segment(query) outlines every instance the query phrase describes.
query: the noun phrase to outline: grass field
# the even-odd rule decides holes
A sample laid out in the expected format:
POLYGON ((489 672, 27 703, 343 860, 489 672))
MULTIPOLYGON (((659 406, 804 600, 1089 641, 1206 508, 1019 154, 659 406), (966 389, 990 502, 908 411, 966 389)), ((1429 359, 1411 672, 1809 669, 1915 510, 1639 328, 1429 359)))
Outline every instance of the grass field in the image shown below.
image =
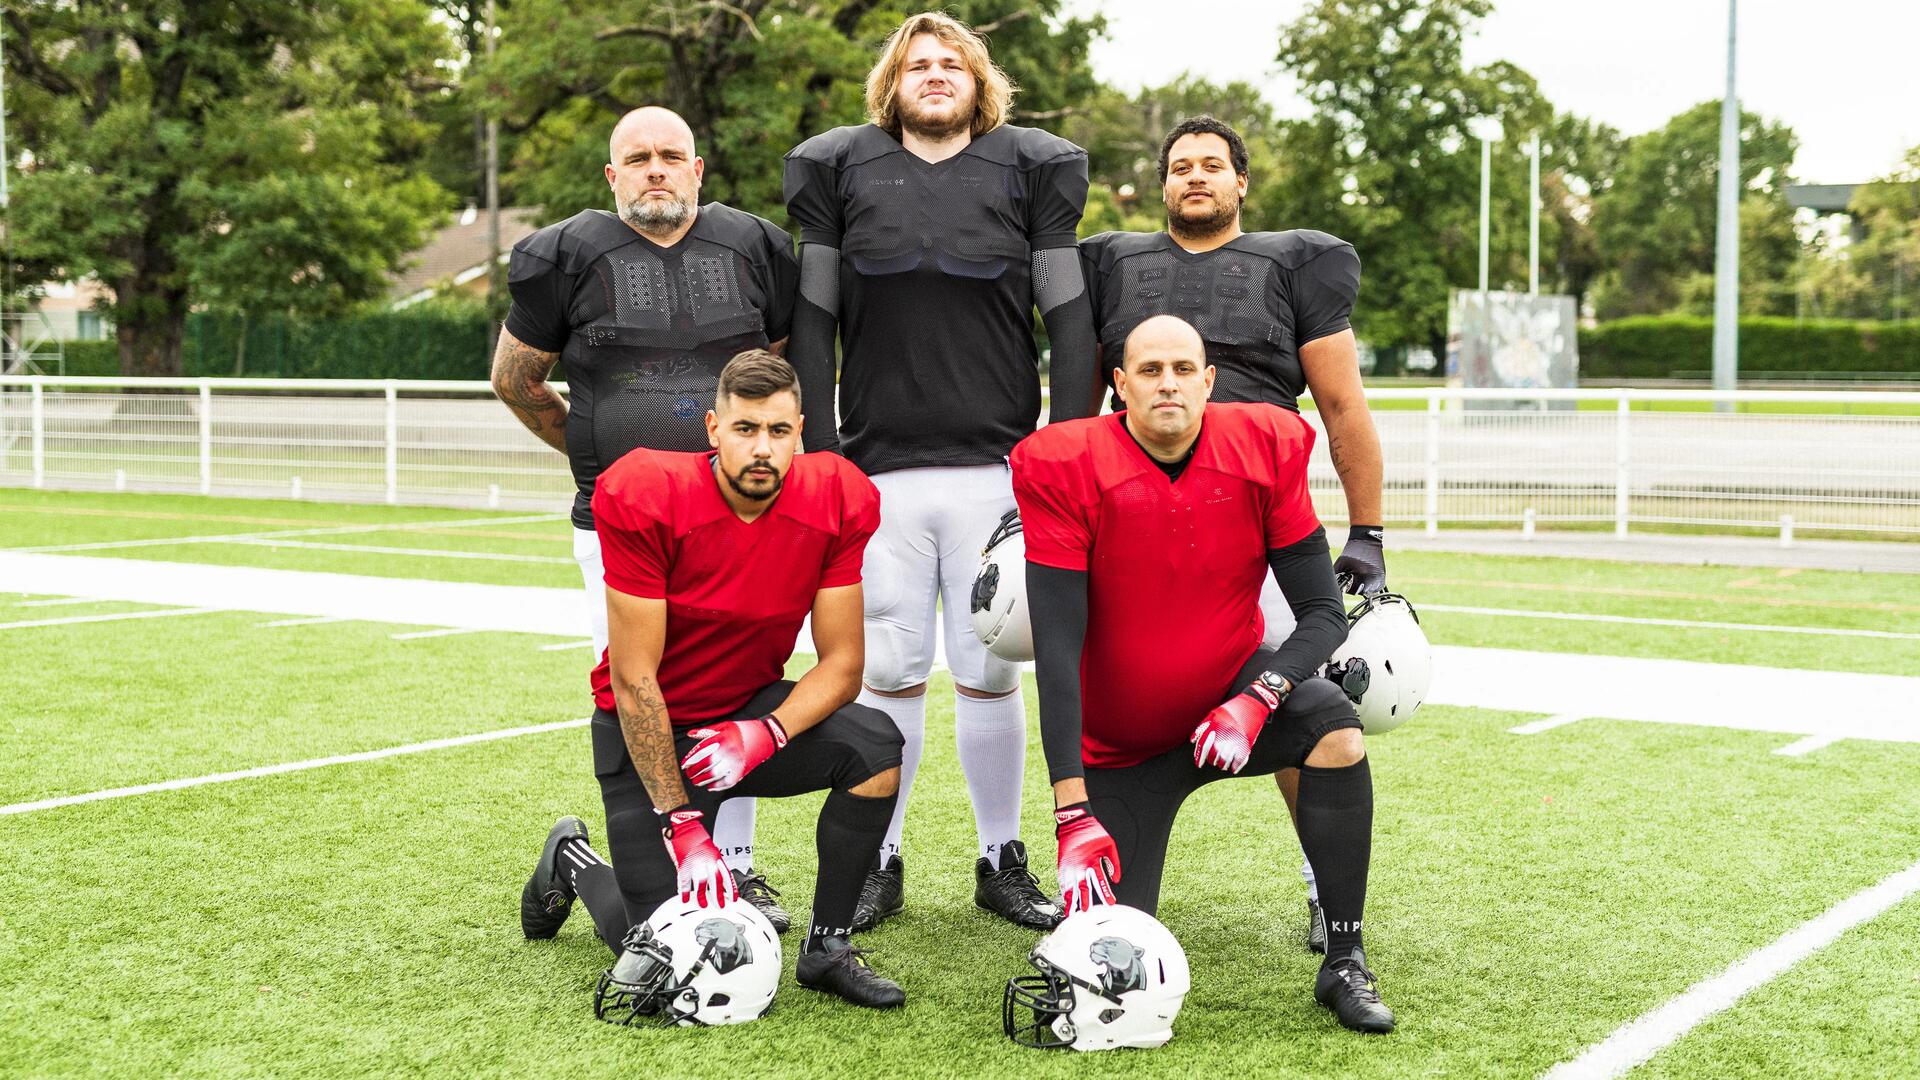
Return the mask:
MULTIPOLYGON (((1401 1030, 1383 1039, 1349 1034, 1311 1000, 1297 849, 1269 781, 1216 783, 1194 798, 1180 820, 1162 915, 1186 948, 1196 981, 1167 1048, 1086 1059, 1017 1049, 999 1035, 999 990, 1036 939, 971 907, 972 822, 952 749, 949 685, 936 675, 928 751, 908 820, 908 912, 862 940, 911 995, 903 1013, 870 1015, 805 992, 788 977, 767 1019, 724 1031, 614 1029, 591 1018, 591 985, 609 958, 581 913, 551 943, 520 940, 517 893, 554 816, 577 812, 602 834, 583 728, 0 816, 0 1076, 833 1076, 862 1071, 918 1076, 1536 1076, 1920 857, 1920 744, 1848 740, 1799 758, 1773 753, 1791 738, 1763 732, 1591 719, 1528 737, 1507 730, 1540 715, 1436 705, 1369 747, 1378 794, 1368 950, 1401 1030)), ((10 580, 0 598, 0 806, 583 717, 587 649, 547 650, 563 639, 511 632, 396 639, 424 627, 351 621, 269 627, 287 616, 239 611, 54 624, 155 609, 121 601, 64 603, 10 580)), ((1888 675, 1920 675, 1920 639, 1545 620, 1529 611, 1920 635, 1920 578, 1393 552, 1393 583, 1413 597, 1436 644, 1704 661, 1888 675)), ((565 518, 386 507, 0 490, 0 549, 88 546, 71 554, 575 589, 565 518)), ((1633 1076, 1920 1076, 1920 894, 1847 934, 1661 1050, 1633 1076)), ((813 798, 761 803, 758 861, 797 913, 811 895, 813 798)), ((1053 855, 1037 736, 1029 741, 1027 836, 1044 880, 1053 855)))

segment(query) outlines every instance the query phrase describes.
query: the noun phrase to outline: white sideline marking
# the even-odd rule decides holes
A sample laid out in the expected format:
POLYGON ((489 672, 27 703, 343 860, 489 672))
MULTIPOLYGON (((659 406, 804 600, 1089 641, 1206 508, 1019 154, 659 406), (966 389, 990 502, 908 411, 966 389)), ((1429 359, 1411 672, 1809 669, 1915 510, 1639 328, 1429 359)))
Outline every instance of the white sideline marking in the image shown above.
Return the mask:
POLYGON ((0 630, 18 629, 76 624, 195 615, 222 612, 231 609, 216 607, 198 607, 125 613, 78 616, 6 623, 0 623, 0 630))
POLYGON ((51 553, 108 550, 127 548, 247 541, 312 536, 342 535, 386 531, 405 531, 543 522, 567 519, 567 514, 541 514, 513 517, 331 526, 246 533, 213 534, 197 536, 99 542, 6 549, 25 553, 51 553))
POLYGON ((319 550, 365 554, 376 554, 561 565, 576 566, 576 560, 570 557, 545 556, 505 553, 477 552, 315 542, 265 538, 241 538, 213 542, 262 547, 319 550))
POLYGON ((588 640, 572 641, 540 646, 540 651, 560 651, 584 648, 591 648, 595 643, 589 638, 588 640))
POLYGON ((393 634, 389 636, 391 640, 400 641, 451 636, 479 632, 475 628, 453 627, 430 630, 393 634))
POLYGON ((1552 716, 1544 719, 1521 724, 1507 730, 1512 734, 1531 735, 1567 725, 1586 718, 1584 715, 1575 713, 1552 716))
POLYGON ((23 607, 45 607, 99 603, 97 599, 90 597, 61 597, 63 598, 43 599, 19 602, 16 606, 23 607))
POLYGON ((1776 749, 1774 753, 1785 756, 1800 757, 1840 741, 1838 736, 1819 735, 1811 735, 1776 749))
POLYGON ((1920 889, 1920 862, 1844 900, 1714 976, 1697 983, 1673 999, 1625 1025, 1572 1060, 1549 1069, 1541 1080, 1613 1080, 1645 1062, 1702 1022, 1839 938, 1843 933, 1878 916, 1920 889))
POLYGON ((353 620, 337 616, 321 616, 317 617, 286 619, 255 624, 257 628, 277 628, 327 624, 353 620))
POLYGON ((1833 636, 1860 637, 1920 641, 1920 633, 1862 629, 1720 622, 1584 613, 1555 612, 1517 609, 1501 609, 1435 604, 1421 604, 1419 610, 1491 616, 1686 628, 1833 636))
POLYGON ((0 817, 111 799, 301 771, 335 765, 361 762, 584 726, 590 719, 583 718, 432 740, 412 744, 187 778, 90 792, 4 806, 0 806, 0 817))

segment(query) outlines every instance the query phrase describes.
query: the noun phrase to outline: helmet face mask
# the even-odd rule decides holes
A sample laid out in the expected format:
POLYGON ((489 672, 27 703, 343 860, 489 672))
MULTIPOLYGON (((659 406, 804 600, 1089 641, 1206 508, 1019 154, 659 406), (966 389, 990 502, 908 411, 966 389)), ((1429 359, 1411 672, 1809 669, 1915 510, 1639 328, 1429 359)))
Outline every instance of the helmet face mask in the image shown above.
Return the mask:
POLYGON ((641 1020, 658 1016, 669 999, 677 997, 692 979, 692 972, 685 980, 675 981, 671 954, 654 939, 650 925, 643 923, 632 926, 622 943, 622 953, 611 967, 601 975, 595 994, 595 1016, 605 1021, 629 1026, 641 1020))
POLYGON ((611 1023, 632 1025, 646 1018, 684 1026, 711 1026, 756 1020, 770 1007, 782 967, 778 938, 764 917, 747 905, 733 905, 718 911, 703 910, 692 904, 670 902, 661 906, 646 922, 632 926, 623 942, 621 955, 601 977, 595 993, 595 1016, 611 1023))

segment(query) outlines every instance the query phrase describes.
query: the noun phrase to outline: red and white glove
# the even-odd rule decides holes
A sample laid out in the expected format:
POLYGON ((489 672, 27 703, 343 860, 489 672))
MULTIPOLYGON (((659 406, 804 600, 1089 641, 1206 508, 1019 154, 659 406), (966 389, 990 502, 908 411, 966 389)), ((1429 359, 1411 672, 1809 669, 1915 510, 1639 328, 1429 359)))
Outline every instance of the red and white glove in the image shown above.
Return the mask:
POLYGON ((1195 729, 1189 741, 1194 745, 1194 760, 1196 767, 1213 766, 1236 774, 1244 768, 1250 757, 1251 751, 1265 724, 1282 702, 1279 692, 1256 680, 1244 691, 1211 711, 1195 729))
POLYGON ((784 728, 770 715, 750 720, 718 722, 692 730, 688 735, 700 740, 681 761, 681 766, 692 783, 713 791, 724 791, 737 785, 748 773, 786 745, 788 738, 784 728))
POLYGON ((738 899, 734 883, 728 868, 701 820, 703 812, 687 807, 664 813, 663 839, 676 868, 678 888, 682 902, 695 902, 701 907, 722 907, 738 899))
POLYGON ((1066 915, 1086 910, 1096 903, 1115 904, 1111 882, 1121 878, 1120 858, 1113 838, 1091 813, 1087 801, 1056 809, 1057 873, 1066 915))

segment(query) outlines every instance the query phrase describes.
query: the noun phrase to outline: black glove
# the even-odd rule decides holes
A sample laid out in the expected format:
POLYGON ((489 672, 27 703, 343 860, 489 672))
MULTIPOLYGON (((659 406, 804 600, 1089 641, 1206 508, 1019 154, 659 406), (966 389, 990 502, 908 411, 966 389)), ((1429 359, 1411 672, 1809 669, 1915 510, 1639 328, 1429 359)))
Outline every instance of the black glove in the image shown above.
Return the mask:
POLYGON ((1366 596, 1386 591, 1387 587, 1383 547, 1383 528, 1377 525, 1371 526, 1356 525, 1351 527, 1340 557, 1334 562, 1334 570, 1344 591, 1350 594, 1366 596))

